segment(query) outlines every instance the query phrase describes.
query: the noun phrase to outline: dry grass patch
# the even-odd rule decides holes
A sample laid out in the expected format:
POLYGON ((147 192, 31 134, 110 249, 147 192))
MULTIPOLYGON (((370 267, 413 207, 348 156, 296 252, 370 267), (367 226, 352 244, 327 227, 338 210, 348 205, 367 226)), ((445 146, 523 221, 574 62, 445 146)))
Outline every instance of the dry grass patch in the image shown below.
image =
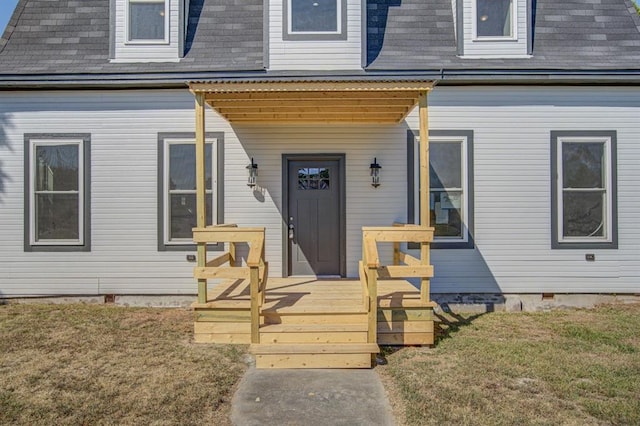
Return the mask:
POLYGON ((236 346, 198 345, 192 343, 193 314, 185 309, 142 309, 95 305, 14 305, 0 306, 0 424, 228 424, 229 401, 233 388, 245 369, 242 359, 245 348, 236 346))
POLYGON ((435 348, 405 348, 395 351, 386 347, 388 365, 379 367, 379 372, 399 388, 407 425, 445 424, 521 424, 525 425, 544 424, 640 424, 640 304, 601 307, 593 310, 571 310, 540 313, 493 313, 475 317, 443 317, 441 324, 443 331, 435 348))

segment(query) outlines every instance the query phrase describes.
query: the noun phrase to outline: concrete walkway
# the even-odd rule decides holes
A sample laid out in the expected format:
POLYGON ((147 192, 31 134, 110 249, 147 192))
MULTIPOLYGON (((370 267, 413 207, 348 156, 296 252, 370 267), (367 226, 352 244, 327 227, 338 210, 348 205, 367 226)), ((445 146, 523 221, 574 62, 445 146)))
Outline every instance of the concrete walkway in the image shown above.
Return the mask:
POLYGON ((394 421, 389 403, 378 375, 372 370, 257 370, 252 367, 245 374, 233 399, 231 419, 234 425, 240 426, 267 425, 303 425, 307 426, 326 425, 393 425, 394 421))

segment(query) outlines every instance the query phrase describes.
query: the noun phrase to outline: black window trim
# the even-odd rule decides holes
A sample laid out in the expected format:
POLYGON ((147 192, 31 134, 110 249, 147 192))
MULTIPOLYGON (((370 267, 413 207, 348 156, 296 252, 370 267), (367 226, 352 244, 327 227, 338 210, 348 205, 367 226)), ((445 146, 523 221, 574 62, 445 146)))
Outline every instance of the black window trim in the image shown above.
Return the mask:
POLYGON ((551 249, 618 249, 618 243, 617 188, 617 131, 613 130, 601 130, 595 131, 573 130, 563 131, 550 131, 551 176, 550 180, 551 190, 551 249), (611 192, 609 195, 611 206, 611 241, 560 241, 558 221, 559 217, 558 204, 558 181, 559 177, 558 172, 558 147, 559 139, 566 138, 581 138, 579 137, 592 138, 597 137, 608 138, 610 142, 609 164, 611 180, 610 184, 611 192))
MULTIPOLYGON (((467 241, 461 242, 452 241, 448 243, 442 240, 431 242, 430 247, 436 249, 472 249, 475 247, 474 238, 474 157, 473 159, 474 134, 473 130, 429 130, 429 137, 455 137, 466 138, 467 164, 467 197, 468 201, 467 210, 467 241)), ((415 201, 414 197, 415 187, 415 151, 416 138, 419 137, 419 132, 411 129, 407 131, 407 185, 408 189, 407 196, 407 219, 408 223, 415 223, 417 219, 415 216, 415 201)), ((418 248, 418 246, 410 243, 408 248, 413 249, 418 248)))
POLYGON ((24 221, 23 225, 24 235, 24 252, 91 252, 91 133, 24 133, 24 221), (83 244, 73 244, 58 245, 54 244, 40 245, 35 245, 31 244, 31 215, 33 206, 31 204, 31 181, 32 165, 30 159, 31 143, 40 140, 51 140, 53 139, 62 141, 67 140, 81 140, 83 153, 83 186, 83 223, 84 227, 81 231, 83 235, 83 244))
MULTIPOLYGON (((157 207, 157 215, 158 219, 157 223, 158 251, 194 251, 198 248, 195 243, 191 244, 187 243, 183 244, 165 244, 164 207, 165 200, 164 185, 164 146, 166 140, 181 139, 191 139, 195 141, 195 132, 159 132, 158 138, 157 197, 158 202, 157 207)), ((224 224, 224 132, 205 132, 205 140, 216 139, 217 154, 216 173, 217 180, 216 193, 217 215, 217 224, 224 224)), ((207 245, 208 250, 215 251, 221 251, 225 248, 223 243, 212 244, 207 245)))

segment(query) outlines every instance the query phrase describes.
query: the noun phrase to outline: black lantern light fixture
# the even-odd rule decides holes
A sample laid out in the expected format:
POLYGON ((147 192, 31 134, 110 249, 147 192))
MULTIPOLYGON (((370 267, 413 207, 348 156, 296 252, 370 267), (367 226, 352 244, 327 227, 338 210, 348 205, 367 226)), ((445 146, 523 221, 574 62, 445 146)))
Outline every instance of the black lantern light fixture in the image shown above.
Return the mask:
POLYGON ((251 188, 255 187, 257 182, 258 169, 258 165, 254 162, 253 156, 251 159, 251 164, 247 165, 248 175, 248 180, 247 185, 251 188))
POLYGON ((370 169, 372 180, 372 181, 371 185, 375 188, 379 187, 380 185, 380 169, 382 168, 377 162, 377 158, 374 158, 374 162, 370 165, 370 169))

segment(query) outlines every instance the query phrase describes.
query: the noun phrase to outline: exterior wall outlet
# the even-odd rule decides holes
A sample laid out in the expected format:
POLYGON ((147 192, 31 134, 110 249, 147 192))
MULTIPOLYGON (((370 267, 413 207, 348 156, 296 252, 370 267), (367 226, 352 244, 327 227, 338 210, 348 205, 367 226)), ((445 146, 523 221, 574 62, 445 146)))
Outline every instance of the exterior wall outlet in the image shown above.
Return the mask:
POLYGON ((585 253, 585 260, 591 262, 595 261, 595 254, 591 253, 587 253, 586 255, 585 253))
POLYGON ((189 255, 186 255, 186 260, 189 262, 196 262, 196 255, 191 254, 187 254, 189 255))

